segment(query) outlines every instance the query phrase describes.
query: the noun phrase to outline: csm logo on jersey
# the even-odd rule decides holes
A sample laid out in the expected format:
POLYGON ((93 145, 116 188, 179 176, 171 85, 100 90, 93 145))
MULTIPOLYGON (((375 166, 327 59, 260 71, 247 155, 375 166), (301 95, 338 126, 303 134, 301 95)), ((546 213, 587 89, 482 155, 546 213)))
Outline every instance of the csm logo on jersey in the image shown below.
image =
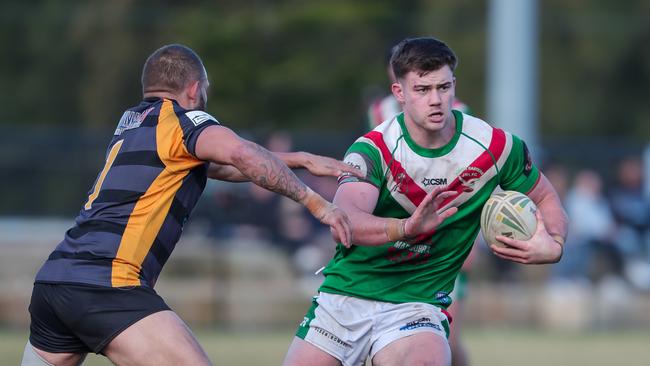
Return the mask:
POLYGON ((218 123, 219 123, 214 117, 207 113, 203 111, 190 111, 185 113, 186 116, 192 121, 195 126, 198 126, 203 123, 209 120, 212 120, 218 123))
POLYGON ((447 179, 445 178, 426 178, 426 177, 422 179, 421 183, 422 183, 424 187, 427 187, 431 185, 447 185, 447 179))

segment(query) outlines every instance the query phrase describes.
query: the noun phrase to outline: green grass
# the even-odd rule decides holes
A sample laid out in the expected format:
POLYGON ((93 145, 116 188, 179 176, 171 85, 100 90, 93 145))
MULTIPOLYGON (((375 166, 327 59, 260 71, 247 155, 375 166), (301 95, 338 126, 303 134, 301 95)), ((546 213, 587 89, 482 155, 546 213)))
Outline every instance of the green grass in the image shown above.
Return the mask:
POLYGON ((591 333, 568 333, 546 332, 527 330, 509 330, 505 329, 497 330, 483 329, 464 332, 464 337, 470 356, 473 365, 490 365, 508 366, 512 365, 539 366, 555 365, 600 366, 610 365, 631 366, 650 365, 650 330, 640 331, 603 331, 591 333))
MULTIPOLYGON (((650 330, 620 331, 604 331, 593 333, 563 333, 526 330, 496 329, 465 329, 464 338, 473 365, 480 366, 543 366, 551 365, 606 366, 613 365, 638 366, 650 364, 650 330)), ((216 365, 280 365, 286 350, 293 336, 293 329, 284 330, 236 333, 201 331, 195 333, 216 365)), ((0 358, 2 365, 19 365, 27 334, 22 332, 3 330, 0 333, 0 358)), ((91 366, 112 365, 108 360, 100 356, 90 355, 84 365, 91 366)))

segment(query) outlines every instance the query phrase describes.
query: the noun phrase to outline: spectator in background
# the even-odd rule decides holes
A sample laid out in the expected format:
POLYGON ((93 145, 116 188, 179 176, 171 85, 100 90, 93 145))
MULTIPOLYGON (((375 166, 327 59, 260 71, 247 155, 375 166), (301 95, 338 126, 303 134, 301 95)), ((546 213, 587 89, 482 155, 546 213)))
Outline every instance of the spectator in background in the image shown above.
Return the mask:
MULTIPOLYGON (((263 213, 264 216, 268 216, 273 222, 274 228, 269 228, 273 235, 273 243, 284 250, 288 255, 293 256, 296 251, 303 245, 309 245, 313 237, 316 230, 316 224, 304 213, 302 208, 293 204, 294 202, 290 200, 285 200, 278 196, 276 198, 274 207, 269 207, 269 212, 263 213)), ((293 139, 291 135, 283 131, 279 131, 271 133, 266 140, 266 146, 270 151, 280 153, 285 153, 293 150, 293 139)), ((297 176, 304 180, 311 180, 313 184, 319 181, 302 172, 296 172, 297 176)), ((317 187, 313 187, 316 192, 320 192, 317 187)))
POLYGON ((607 274, 620 274, 620 260, 614 244, 614 240, 616 233, 616 224, 612 215, 609 203, 603 194, 601 177, 595 172, 591 170, 581 170, 577 174, 573 185, 566 194, 565 205, 568 214, 571 218, 568 239, 569 243, 565 248, 564 259, 553 268, 553 279, 588 280, 596 280, 607 274), (608 257, 607 263, 602 263, 608 257))
POLYGON ((635 156, 623 159, 618 166, 617 175, 617 183, 611 191, 609 195, 613 213, 619 227, 616 243, 623 254, 625 262, 625 273, 628 279, 635 287, 645 290, 650 290, 650 202, 644 197, 643 186, 643 166, 640 158, 635 156))
MULTIPOLYGON (((282 223, 290 219, 281 216, 286 212, 281 208, 287 204, 280 196, 274 194, 266 189, 250 183, 244 183, 243 197, 241 196, 236 210, 240 212, 236 225, 240 228, 236 231, 241 235, 247 236, 264 241, 270 241, 272 245, 277 245, 287 250, 285 243, 284 236, 285 232, 282 223)), ((288 133, 281 131, 273 132, 266 138, 265 147, 270 151, 276 153, 289 153, 293 147, 292 137, 288 133)), ((297 211, 299 216, 303 214, 299 207, 293 211, 297 211)), ((298 243, 292 243, 293 247, 298 243)), ((297 175, 301 173, 296 172, 297 175)))
POLYGON ((569 188, 569 176, 566 168, 564 165, 557 163, 550 163, 543 169, 544 173, 555 188, 562 202, 564 201, 569 188))
MULTIPOLYGON (((206 189, 205 198, 201 200, 196 211, 199 218, 193 220, 207 227, 206 231, 215 239, 215 244, 231 241, 235 238, 246 238, 274 245, 290 256, 301 247, 310 243, 319 230, 318 221, 312 219, 299 204, 295 205, 292 200, 286 200, 270 191, 249 182, 237 183, 218 181, 211 181, 206 189)), ((310 185, 315 192, 332 198, 336 187, 336 181, 332 179, 321 179, 304 170, 296 170, 295 174, 303 181, 310 185), (327 188, 327 184, 331 184, 335 188, 327 188)), ((293 148, 293 140, 290 134, 284 131, 274 131, 266 138, 264 145, 268 150, 277 154, 290 153, 293 148)), ((328 244, 332 246, 328 230, 321 230, 329 237, 328 244)))

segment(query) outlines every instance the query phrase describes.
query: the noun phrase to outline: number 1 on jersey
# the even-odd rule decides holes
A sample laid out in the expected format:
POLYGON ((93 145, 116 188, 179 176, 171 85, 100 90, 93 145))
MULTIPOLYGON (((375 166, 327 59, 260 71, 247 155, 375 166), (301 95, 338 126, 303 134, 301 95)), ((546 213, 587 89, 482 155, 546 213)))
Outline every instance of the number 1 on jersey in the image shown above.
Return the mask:
POLYGON ((118 140, 113 146, 110 150, 103 168, 94 186, 92 193, 89 195, 88 200, 84 207, 86 210, 90 210, 94 201, 98 196, 102 186, 105 178, 109 170, 114 162, 117 155, 121 147, 124 140, 118 140))

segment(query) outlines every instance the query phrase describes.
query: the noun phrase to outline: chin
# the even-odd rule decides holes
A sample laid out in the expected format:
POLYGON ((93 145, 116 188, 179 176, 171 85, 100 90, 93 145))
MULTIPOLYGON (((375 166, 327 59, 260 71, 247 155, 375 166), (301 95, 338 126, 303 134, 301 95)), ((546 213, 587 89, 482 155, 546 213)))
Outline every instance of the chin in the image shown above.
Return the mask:
POLYGON ((430 130, 428 131, 435 132, 440 132, 444 130, 443 126, 437 126, 433 128, 428 129, 430 130))
POLYGON ((444 127, 446 123, 446 121, 445 119, 441 120, 442 121, 427 120, 426 125, 434 129, 440 129, 444 127))

